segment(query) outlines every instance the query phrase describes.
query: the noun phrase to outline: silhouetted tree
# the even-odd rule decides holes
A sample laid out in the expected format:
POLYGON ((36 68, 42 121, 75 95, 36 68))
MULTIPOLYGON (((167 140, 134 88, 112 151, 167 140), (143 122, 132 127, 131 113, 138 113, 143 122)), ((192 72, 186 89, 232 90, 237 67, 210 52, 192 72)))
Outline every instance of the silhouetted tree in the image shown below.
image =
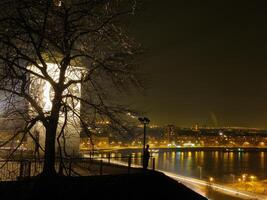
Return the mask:
POLYGON ((44 162, 43 175, 56 175, 55 164, 56 140, 59 146, 64 145, 66 126, 81 126, 86 133, 90 134, 90 130, 96 126, 96 121, 100 119, 109 121, 111 126, 126 129, 124 115, 131 111, 126 107, 118 105, 115 100, 121 92, 125 92, 134 87, 140 87, 140 81, 137 75, 136 55, 140 53, 140 45, 133 40, 125 31, 127 18, 135 13, 136 0, 64 0, 60 1, 44 0, 5 0, 0 3, 1 10, 0 15, 0 88, 5 94, 3 99, 6 115, 19 116, 24 122, 24 129, 16 132, 4 145, 22 133, 24 138, 27 133, 37 142, 32 130, 37 124, 41 124, 45 131, 44 162), (82 105, 82 111, 79 110, 82 105))

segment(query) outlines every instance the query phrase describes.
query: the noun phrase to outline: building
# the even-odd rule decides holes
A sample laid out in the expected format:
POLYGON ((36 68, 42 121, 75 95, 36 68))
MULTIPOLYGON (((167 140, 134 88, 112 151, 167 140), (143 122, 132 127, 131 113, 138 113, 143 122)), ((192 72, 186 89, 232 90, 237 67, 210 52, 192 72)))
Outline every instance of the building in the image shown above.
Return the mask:
POLYGON ((171 142, 175 141, 176 133, 176 129, 174 125, 168 125, 164 128, 164 132, 163 135, 164 133, 164 138, 167 142, 168 143, 173 143, 171 142))
POLYGON ((80 148, 82 150, 89 150, 105 148, 109 148, 110 146, 110 144, 109 137, 103 137, 95 136, 91 136, 91 138, 87 137, 85 137, 81 139, 80 148))
MULTIPOLYGON (((56 141, 56 148, 58 152, 61 146, 62 152, 65 152, 69 155, 78 154, 79 150, 80 140, 80 134, 81 130, 80 125, 80 121, 78 116, 80 113, 81 105, 79 101, 71 99, 66 99, 65 102, 70 108, 67 114, 62 111, 59 117, 59 125, 58 129, 59 133, 63 126, 65 126, 64 130, 61 134, 59 138, 61 144, 60 147, 56 141), (67 122, 65 125, 65 121, 67 122)), ((38 78, 38 76, 31 74, 30 79, 32 80, 30 87, 30 93, 39 105, 41 105, 43 112, 50 112, 52 108, 52 101, 54 96, 54 92, 51 84, 47 81, 43 79, 38 78)), ((38 122, 33 129, 33 135, 37 136, 39 144, 44 148, 45 140, 45 128, 42 123, 38 122)), ((51 63, 47 63, 47 71, 50 77, 55 81, 59 79, 59 65, 51 63)), ((81 70, 77 68, 70 66, 67 70, 66 74, 67 80, 79 80, 81 76, 81 70)), ((81 95, 81 84, 73 84, 71 87, 64 91, 63 95, 71 94, 80 97, 81 95)), ((32 71, 41 76, 42 74, 39 69, 34 66, 27 67, 32 71)), ((29 110, 32 110, 30 104, 29 106, 29 110)))

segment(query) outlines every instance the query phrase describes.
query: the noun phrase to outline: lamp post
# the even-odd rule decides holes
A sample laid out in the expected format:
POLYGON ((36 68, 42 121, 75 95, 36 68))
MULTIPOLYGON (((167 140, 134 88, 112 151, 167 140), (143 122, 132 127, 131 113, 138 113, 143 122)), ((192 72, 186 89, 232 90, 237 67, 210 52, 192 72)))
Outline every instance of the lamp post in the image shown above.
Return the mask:
POLYGON ((139 117, 138 120, 144 125, 144 129, 143 144, 143 154, 144 156, 146 141, 146 125, 149 124, 150 120, 146 117, 139 117))
POLYGON ((212 177, 209 178, 210 183, 212 183, 214 180, 214 178, 212 177))
POLYGON ((252 175, 250 176, 252 188, 254 191, 255 193, 256 188, 254 186, 256 185, 253 184, 253 180, 257 179, 255 178, 257 177, 252 175))
POLYGON ((235 175, 234 174, 230 174, 230 175, 232 178, 232 182, 234 185, 235 181, 235 175))
POLYGON ((199 169, 199 178, 202 179, 202 166, 199 165, 198 167, 199 169))

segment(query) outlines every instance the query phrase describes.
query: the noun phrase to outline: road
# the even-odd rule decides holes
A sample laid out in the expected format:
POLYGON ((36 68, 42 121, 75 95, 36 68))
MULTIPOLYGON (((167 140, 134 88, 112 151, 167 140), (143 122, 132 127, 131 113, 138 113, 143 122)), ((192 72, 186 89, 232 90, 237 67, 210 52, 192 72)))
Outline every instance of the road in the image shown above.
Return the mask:
MULTIPOLYGON (((156 170, 160 172, 161 172, 170 177, 182 183, 191 189, 200 194, 208 198, 206 193, 205 191, 207 187, 211 187, 212 189, 216 191, 230 196, 237 197, 242 199, 251 200, 267 200, 267 197, 264 195, 257 194, 249 192, 241 191, 237 190, 234 188, 228 187, 223 185, 202 180, 184 176, 176 174, 161 170, 156 170)), ((122 161, 112 160, 110 161, 115 164, 127 166, 129 164, 127 163, 122 161)), ((138 165, 132 164, 132 167, 136 167, 140 168, 142 166, 138 165)))
POLYGON ((176 174, 160 170, 157 171, 163 172, 166 175, 180 182, 189 187, 193 190, 199 193, 204 196, 206 196, 205 192, 201 188, 201 186, 210 187, 214 190, 218 192, 224 193, 224 194, 237 197, 244 199, 263 200, 267 200, 267 198, 265 195, 261 195, 249 192, 241 191, 237 190, 233 188, 218 184, 209 182, 207 181, 197 179, 176 174))

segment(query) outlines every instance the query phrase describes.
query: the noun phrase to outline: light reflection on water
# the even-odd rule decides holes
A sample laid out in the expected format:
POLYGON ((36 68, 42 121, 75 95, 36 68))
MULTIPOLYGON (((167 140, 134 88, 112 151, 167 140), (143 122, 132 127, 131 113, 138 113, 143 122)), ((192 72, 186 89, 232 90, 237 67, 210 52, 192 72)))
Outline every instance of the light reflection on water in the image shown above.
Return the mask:
MULTIPOLYGON (((167 171, 177 174, 204 180, 208 180, 210 176, 213 177, 216 183, 231 183, 235 180, 236 181, 244 174, 256 176, 260 180, 267 179, 267 152, 234 152, 212 151, 188 151, 166 150, 159 150, 159 153, 153 153, 152 155, 155 160, 155 168, 160 170, 167 171)), ((209 199, 216 200, 242 200, 239 198, 220 193, 208 187, 201 188, 209 199)), ((125 156, 132 155, 132 163, 140 165, 142 164, 141 155, 142 155, 140 150, 123 150, 115 156, 125 156)), ((152 162, 150 162, 150 167, 152 167, 152 162)))
MULTIPOLYGON (((214 177, 217 182, 225 183, 233 181, 233 174, 236 179, 245 173, 250 175, 254 175, 258 177, 258 179, 267 179, 267 152, 234 152, 212 151, 187 151, 183 152, 172 150, 174 151, 166 151, 160 150, 159 153, 153 153, 155 160, 155 165, 156 169, 158 169, 196 178, 201 178, 207 181, 209 177, 214 177)), ((133 157, 141 157, 141 152, 136 151, 132 153, 133 157)), ((121 155, 129 155, 130 150, 121 151, 121 155)), ((137 164, 141 164, 141 159, 133 159, 133 163, 137 164)))

